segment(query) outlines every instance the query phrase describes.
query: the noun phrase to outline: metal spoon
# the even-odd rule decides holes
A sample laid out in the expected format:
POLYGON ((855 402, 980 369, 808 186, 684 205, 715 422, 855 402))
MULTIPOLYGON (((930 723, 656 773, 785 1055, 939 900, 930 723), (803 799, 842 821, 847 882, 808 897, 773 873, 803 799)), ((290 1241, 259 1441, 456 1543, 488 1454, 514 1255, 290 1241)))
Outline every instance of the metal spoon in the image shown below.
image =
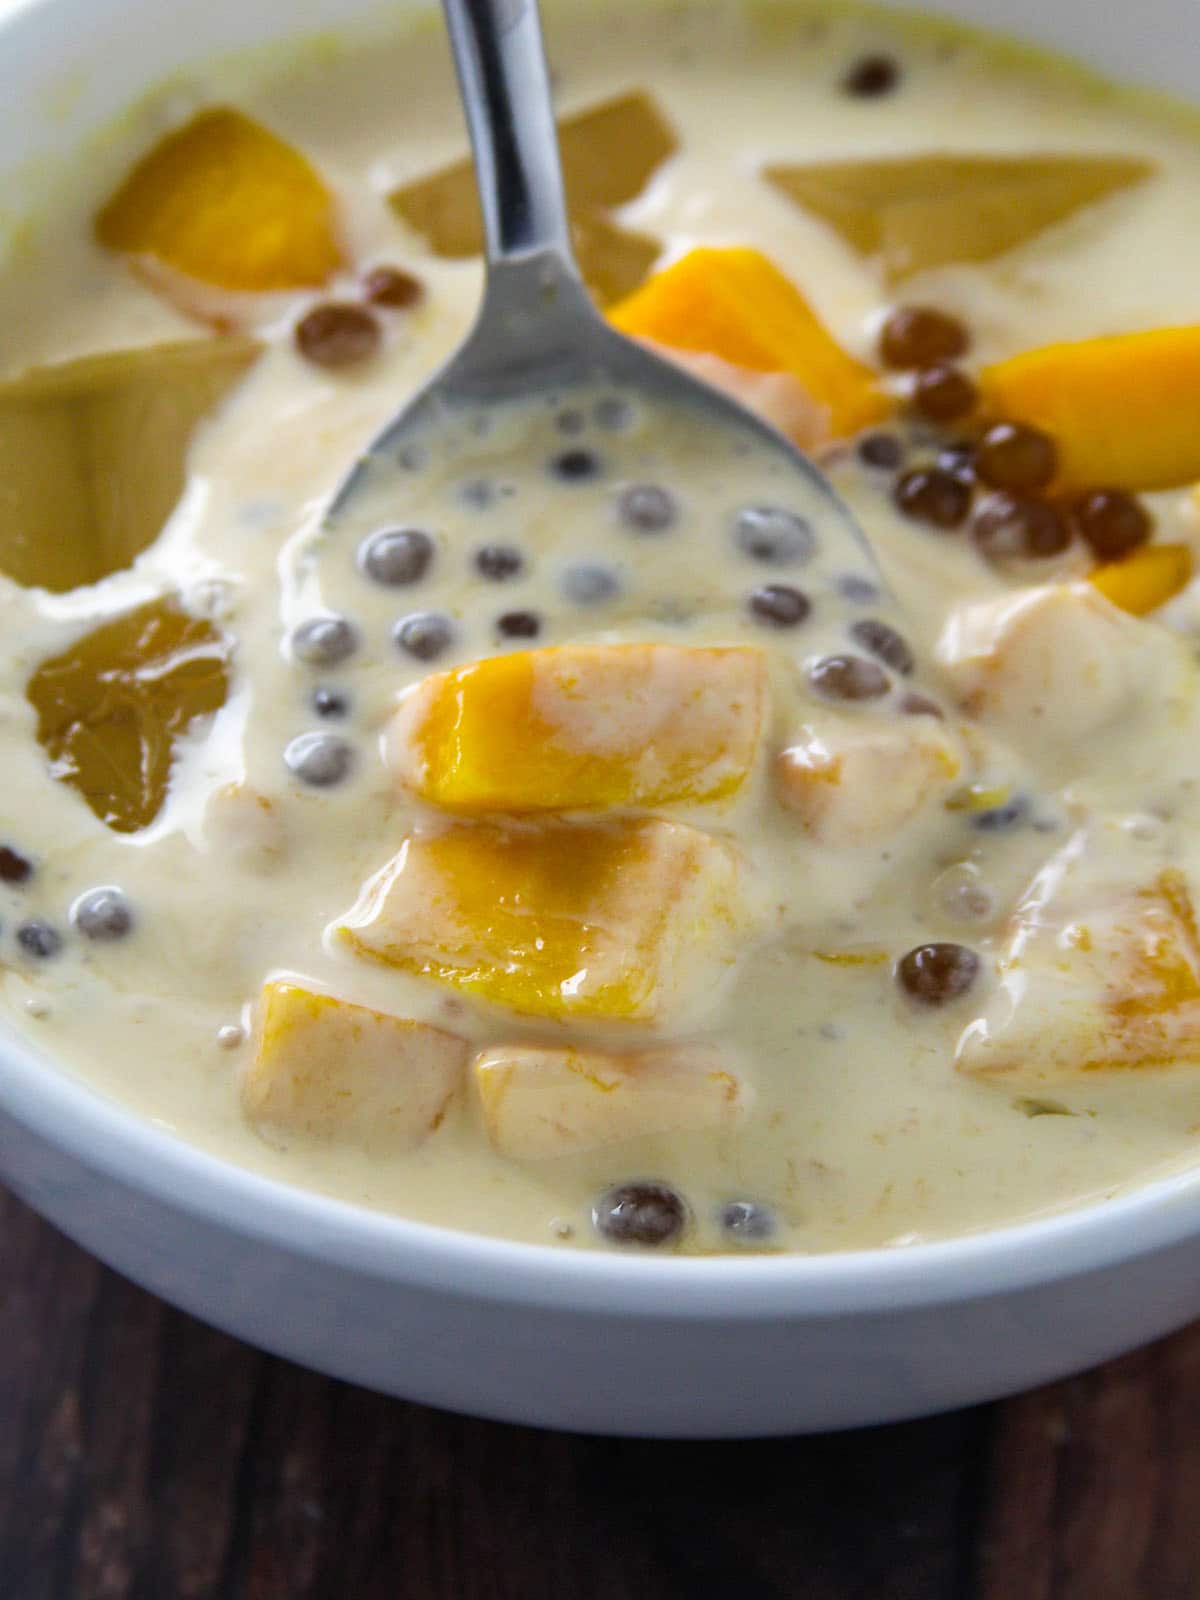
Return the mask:
POLYGON ((883 592, 874 554, 854 516, 819 468, 788 439, 722 392, 703 383, 612 329, 591 303, 572 253, 549 83, 536 0, 442 0, 475 160, 486 242, 487 278, 483 302, 474 326, 456 354, 380 433, 343 482, 329 509, 328 524, 342 524, 369 487, 372 506, 387 505, 394 480, 396 507, 404 504, 406 467, 447 432, 462 440, 464 419, 500 405, 602 386, 611 394, 692 415, 698 427, 725 429, 791 468, 820 532, 824 569, 861 580, 883 592))

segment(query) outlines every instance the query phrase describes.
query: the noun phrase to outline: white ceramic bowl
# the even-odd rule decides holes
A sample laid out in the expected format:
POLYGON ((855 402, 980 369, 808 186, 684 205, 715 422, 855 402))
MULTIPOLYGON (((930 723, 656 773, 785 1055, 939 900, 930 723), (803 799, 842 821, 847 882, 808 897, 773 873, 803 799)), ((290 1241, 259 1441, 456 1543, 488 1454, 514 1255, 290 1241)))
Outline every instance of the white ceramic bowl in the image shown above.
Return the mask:
MULTIPOLYGON (((99 1257, 172 1302, 237 1335, 313 1367, 401 1396, 498 1418, 583 1430, 650 1435, 734 1436, 834 1428, 900 1418, 998 1396, 1095 1363, 1200 1315, 1200 1171, 1052 1219, 934 1245, 811 1258, 661 1260, 509 1244, 396 1220, 273 1183, 208 1156, 92 1093, 12 1038, 0 1043, 0 1170, 17 1193, 99 1257)), ((0 26, 0 217, 18 212, 28 162, 68 152, 89 131, 185 61, 345 22, 374 8, 366 0, 19 0, 0 26)), ((1193 0, 1158 0, 1098 9, 1091 0, 927 0, 927 7, 1071 49, 1109 70, 1186 93, 1200 52, 1200 9, 1193 0)))

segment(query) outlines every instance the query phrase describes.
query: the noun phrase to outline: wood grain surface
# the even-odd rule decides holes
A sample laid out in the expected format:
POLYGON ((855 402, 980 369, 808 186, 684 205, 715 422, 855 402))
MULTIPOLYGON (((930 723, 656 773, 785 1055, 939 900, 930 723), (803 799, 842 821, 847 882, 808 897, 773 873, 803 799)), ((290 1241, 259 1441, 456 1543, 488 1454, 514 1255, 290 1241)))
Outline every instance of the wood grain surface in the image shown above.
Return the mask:
POLYGON ((464 1419, 376 1396, 265 1356, 169 1308, 106 1270, 0 1191, 0 1600, 694 1600, 1195 1600, 1200 1594, 1200 1327, 1075 1380, 993 1407, 858 1433, 751 1443, 658 1443, 571 1437, 464 1419))

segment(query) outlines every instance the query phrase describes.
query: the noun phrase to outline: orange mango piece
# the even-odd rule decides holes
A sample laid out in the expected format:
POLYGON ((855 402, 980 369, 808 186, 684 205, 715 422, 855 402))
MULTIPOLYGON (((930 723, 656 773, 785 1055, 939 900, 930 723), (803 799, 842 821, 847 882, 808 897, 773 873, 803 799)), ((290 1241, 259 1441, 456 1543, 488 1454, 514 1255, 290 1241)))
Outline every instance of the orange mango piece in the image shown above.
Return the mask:
POLYGON ((1147 546, 1120 560, 1098 566, 1090 575, 1090 582, 1113 604, 1134 615, 1144 615, 1156 609, 1185 587, 1192 577, 1193 565, 1189 546, 1171 543, 1147 546))
POLYGON ((525 828, 457 823, 439 834, 411 834, 396 857, 374 876, 337 929, 337 939, 357 954, 445 984, 525 1016, 657 1023, 709 994, 721 969, 731 964, 739 925, 738 863, 728 847, 701 831, 655 819, 581 825, 553 822, 525 828))
POLYGON ((830 433, 836 437, 853 433, 886 415, 891 403, 878 384, 875 373, 845 352, 831 337, 794 284, 767 258, 754 249, 701 247, 691 251, 610 311, 610 319, 620 331, 687 352, 715 354, 732 365, 757 372, 791 372, 828 415, 830 433))
POLYGON ((1102 484, 1136 491, 1168 488, 1200 480, 1200 323, 1064 343, 1034 349, 986 368, 979 377, 985 405, 999 416, 1039 426, 1057 440, 1060 459, 1059 487, 1074 489, 1102 484))
POLYGON ((751 648, 691 648, 666 645, 623 644, 551 647, 490 658, 424 679, 405 698, 391 730, 388 751, 404 785, 430 803, 455 812, 531 812, 712 801, 733 795, 746 778, 757 751, 767 689, 762 652, 751 648))
POLYGON ((129 257, 148 257, 182 276, 225 290, 256 292, 321 286, 342 263, 333 199, 317 172, 301 154, 258 123, 230 107, 216 107, 204 111, 160 141, 136 165, 96 217, 95 234, 101 245, 129 257))

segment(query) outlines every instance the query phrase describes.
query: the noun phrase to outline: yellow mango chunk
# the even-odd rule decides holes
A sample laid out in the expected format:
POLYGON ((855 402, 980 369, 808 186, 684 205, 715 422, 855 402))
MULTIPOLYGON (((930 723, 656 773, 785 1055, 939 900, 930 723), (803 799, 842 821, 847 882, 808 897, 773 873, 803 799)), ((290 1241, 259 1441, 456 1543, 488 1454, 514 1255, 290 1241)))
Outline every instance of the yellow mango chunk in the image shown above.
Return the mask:
POLYGON ((986 406, 1001 417, 1037 425, 1055 438, 1059 453, 1059 486, 1073 489, 1102 485, 1142 491, 1169 488, 1200 479, 1200 326, 1194 324, 1057 344, 1032 350, 985 368, 979 379, 986 406))
POLYGON ((939 806, 963 771, 966 756, 959 741, 939 722, 928 718, 882 719, 878 721, 830 719, 800 729, 792 742, 778 755, 775 768, 777 791, 784 806, 797 815, 806 833, 818 843, 835 848, 881 842, 921 814, 939 806))
POLYGON ((42 663, 31 676, 25 692, 38 717, 37 736, 49 759, 52 776, 76 789, 98 818, 116 832, 133 832, 152 823, 166 796, 176 741, 197 717, 215 712, 224 704, 228 686, 228 643, 208 621, 191 616, 169 601, 156 601, 98 627, 61 654, 42 663))
POLYGON ((103 246, 129 257, 149 257, 183 276, 225 290, 257 292, 321 286, 342 264, 333 198, 312 165, 297 151, 256 122, 232 108, 214 106, 165 137, 139 161, 96 217, 95 234, 103 246))
POLYGON ((733 794, 743 783, 755 757, 764 711, 767 678, 761 652, 751 648, 706 649, 656 645, 551 646, 487 659, 424 679, 405 697, 389 735, 389 756, 405 785, 428 802, 456 812, 531 812, 718 800, 733 794))
MULTIPOLYGON (((631 201, 642 191, 655 169, 676 150, 676 137, 649 95, 635 89, 558 121, 559 144, 575 251, 585 280, 603 304, 629 292, 642 278, 659 252, 658 242, 620 226, 604 213, 631 201)), ((464 160, 397 188, 389 197, 392 207, 424 237, 437 255, 457 260, 482 252, 482 231, 473 167, 464 160)))
POLYGON ((1180 544, 1161 544, 1146 546, 1117 561, 1101 565, 1091 572, 1090 581, 1112 604, 1135 615, 1144 615, 1158 608, 1187 585, 1192 575, 1193 562, 1190 547, 1180 544))
POLYGON ((439 834, 411 834, 397 856, 370 881, 337 930, 337 938, 356 953, 446 984, 523 1015, 658 1023, 709 995, 722 970, 730 965, 739 921, 736 858, 725 845, 697 830, 653 819, 590 825, 548 823, 526 828, 455 824, 439 834))
POLYGON ((750 1093, 713 1047, 695 1044, 624 1054, 533 1045, 502 1046, 484 1051, 474 1061, 472 1072, 489 1141, 501 1154, 517 1159, 546 1159, 569 1155, 645 1135, 733 1127, 744 1117, 750 1093))
POLYGON ((875 373, 844 352, 818 320, 799 290, 764 255, 750 248, 705 248, 692 250, 610 311, 610 319, 620 331, 684 351, 711 353, 736 366, 756 371, 793 373, 813 400, 827 411, 830 431, 835 437, 852 433, 886 415, 890 403, 877 384, 875 373))
POLYGON ((1150 161, 1122 156, 1063 155, 1059 156, 920 155, 766 167, 763 176, 786 196, 833 227, 857 254, 879 258, 887 280, 896 281, 921 270, 956 263, 987 261, 1029 241, 1046 228, 1123 189, 1146 180, 1156 169, 1150 161))
POLYGON ((344 1142, 386 1155, 413 1148, 442 1123, 464 1082, 468 1051, 466 1041, 434 1027, 367 1008, 290 983, 274 981, 264 985, 258 1009, 255 1056, 241 1080, 241 1103, 247 1119, 272 1142, 286 1142, 297 1137, 344 1142))
POLYGON ((999 990, 959 1043, 958 1069, 1010 1084, 1037 1086, 1100 1072, 1200 1065, 1200 942, 1189 884, 1176 869, 1163 870, 1154 881, 1140 885, 1083 889, 1075 880, 1081 847, 1075 842, 1038 877, 1015 917, 998 966, 999 990))
POLYGON ((218 404, 256 358, 259 347, 251 340, 206 338, 92 356, 34 370, 0 385, 0 570, 20 584, 61 592, 96 581, 127 566, 155 539, 185 488, 187 448, 198 422, 218 404))

